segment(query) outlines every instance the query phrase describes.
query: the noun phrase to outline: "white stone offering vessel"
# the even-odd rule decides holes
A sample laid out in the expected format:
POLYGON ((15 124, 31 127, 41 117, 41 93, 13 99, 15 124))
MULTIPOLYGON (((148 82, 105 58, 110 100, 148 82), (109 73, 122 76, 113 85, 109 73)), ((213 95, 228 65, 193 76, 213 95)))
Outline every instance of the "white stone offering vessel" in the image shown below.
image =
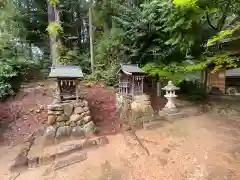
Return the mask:
POLYGON ((166 97, 168 101, 167 102, 163 110, 165 110, 169 112, 176 112, 177 110, 175 103, 175 100, 177 96, 175 93, 175 91, 181 89, 177 87, 171 82, 173 81, 169 81, 167 85, 168 86, 166 86, 163 88, 161 89, 166 91, 166 94, 163 96, 166 97))

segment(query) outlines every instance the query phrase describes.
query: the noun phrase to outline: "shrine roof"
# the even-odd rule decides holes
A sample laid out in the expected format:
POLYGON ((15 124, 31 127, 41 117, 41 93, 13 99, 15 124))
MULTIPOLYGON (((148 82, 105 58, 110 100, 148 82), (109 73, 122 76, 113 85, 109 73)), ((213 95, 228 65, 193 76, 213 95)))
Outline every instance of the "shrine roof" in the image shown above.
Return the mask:
POLYGON ((226 77, 235 77, 233 76, 238 77, 240 76, 240 68, 234 68, 236 69, 232 69, 226 70, 226 77))
POLYGON ((58 66, 53 66, 51 69, 49 76, 49 78, 82 78, 84 77, 83 74, 82 70, 80 66, 71 66, 65 65, 67 66, 61 65, 56 65, 58 66))
POLYGON ((126 74, 132 75, 133 74, 144 74, 144 71, 141 70, 137 64, 123 64, 122 63, 121 67, 120 71, 121 70, 126 74))

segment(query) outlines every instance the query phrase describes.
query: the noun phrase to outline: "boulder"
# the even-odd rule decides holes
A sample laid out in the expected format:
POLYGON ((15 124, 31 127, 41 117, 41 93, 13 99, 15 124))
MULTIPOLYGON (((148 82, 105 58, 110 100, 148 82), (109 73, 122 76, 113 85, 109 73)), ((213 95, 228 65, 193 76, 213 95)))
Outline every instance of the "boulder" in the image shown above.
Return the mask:
POLYGON ((70 116, 72 114, 74 106, 72 105, 74 104, 69 103, 65 103, 63 106, 63 110, 65 115, 70 116))
POLYGON ((56 122, 57 116, 55 115, 48 115, 48 120, 47 124, 50 125, 54 124, 56 122))
POLYGON ((63 114, 59 116, 58 115, 57 120, 59 122, 64 121, 68 121, 69 120, 69 116, 63 114))
POLYGON ((84 108, 80 107, 76 107, 74 110, 75 115, 76 114, 80 114, 84 112, 84 108))

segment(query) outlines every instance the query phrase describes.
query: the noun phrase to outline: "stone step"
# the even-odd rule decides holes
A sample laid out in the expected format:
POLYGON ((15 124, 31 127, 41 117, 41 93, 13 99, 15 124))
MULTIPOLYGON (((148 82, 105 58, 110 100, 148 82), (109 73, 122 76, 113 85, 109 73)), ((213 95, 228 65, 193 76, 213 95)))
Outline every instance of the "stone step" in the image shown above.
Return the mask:
MULTIPOLYGON (((52 144, 54 145, 44 147, 44 146, 38 143, 34 143, 30 146, 24 147, 25 149, 22 150, 15 159, 15 161, 11 168, 12 171, 16 171, 20 169, 38 167, 38 166, 50 164, 65 157, 78 153, 83 153, 83 150, 91 149, 92 148, 96 148, 100 146, 105 146, 103 145, 108 144, 108 139, 104 136, 81 140, 71 140, 57 144, 52 144)), ((81 154, 80 156, 80 160, 82 158, 81 154)))

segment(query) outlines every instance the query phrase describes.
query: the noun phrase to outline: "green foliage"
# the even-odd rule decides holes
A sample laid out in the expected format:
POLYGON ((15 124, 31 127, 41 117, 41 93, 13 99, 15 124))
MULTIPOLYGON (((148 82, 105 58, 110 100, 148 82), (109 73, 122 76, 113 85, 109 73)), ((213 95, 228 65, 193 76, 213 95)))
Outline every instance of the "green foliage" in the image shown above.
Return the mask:
POLYGON ((227 38, 232 36, 234 33, 234 31, 235 33, 238 29, 239 31, 240 25, 239 21, 233 29, 228 29, 220 31, 216 36, 214 36, 208 40, 207 45, 208 46, 210 46, 214 44, 219 41, 221 41, 227 38))
POLYGON ((173 0, 173 2, 176 6, 181 7, 197 7, 197 0, 173 0))
POLYGON ((218 70, 230 68, 235 68, 240 66, 240 59, 237 57, 232 56, 228 53, 220 52, 222 53, 218 53, 211 55, 213 56, 207 56, 205 57, 205 61, 210 64, 214 64, 214 69, 211 71, 216 72, 218 71, 218 70))
POLYGON ((119 69, 121 67, 117 64, 111 64, 108 69, 106 69, 100 66, 100 65, 96 67, 96 69, 93 74, 88 75, 86 79, 91 82, 93 82, 104 81, 106 85, 111 86, 116 86, 118 81, 118 74, 116 73, 119 69))
POLYGON ((63 45, 58 45, 59 59, 60 64, 65 65, 77 65, 81 66, 84 73, 89 74, 91 70, 90 67, 90 58, 89 53, 84 53, 80 51, 80 50, 76 48, 77 49, 70 49, 66 47, 63 45))
POLYGON ((3 5, 0 12, 0 32, 1 36, 0 41, 0 100, 11 94, 17 91, 20 87, 20 85, 25 75, 31 67, 35 66, 35 63, 25 57, 26 49, 19 47, 19 42, 21 31, 19 27, 21 24, 15 21, 20 16, 14 6, 13 1, 4 1, 3 5))
POLYGON ((90 81, 97 81, 102 80, 108 85, 114 86, 117 82, 117 78, 118 74, 116 72, 119 70, 120 66, 120 62, 123 61, 124 55, 121 51, 123 49, 122 44, 122 37, 123 35, 121 30, 119 29, 113 28, 110 33, 109 37, 107 38, 100 39, 98 43, 96 44, 96 48, 95 55, 96 53, 95 59, 96 63, 95 66, 95 70, 93 74, 89 75, 87 79, 90 81))
POLYGON ((48 29, 46 29, 49 34, 50 35, 57 36, 62 33, 63 33, 63 29, 59 23, 55 22, 50 22, 47 28, 48 29))
POLYGON ((183 81, 179 84, 180 90, 180 94, 186 95, 187 99, 194 102, 198 101, 202 101, 206 99, 207 97, 207 93, 202 84, 198 81, 183 81))
POLYGON ((59 4, 59 0, 48 0, 49 3, 54 7, 55 7, 59 4))
POLYGON ((150 74, 154 76, 158 76, 158 77, 166 79, 171 80, 177 84, 185 80, 186 76, 189 72, 196 72, 200 71, 206 67, 206 64, 202 62, 200 62, 195 65, 191 65, 180 63, 162 64, 149 63, 145 65, 142 69, 150 74))
POLYGON ((6 96, 10 95, 19 90, 21 82, 24 80, 24 75, 26 75, 30 69, 37 65, 36 64, 30 61, 23 58, 17 58, 17 59, 13 57, 14 58, 4 59, 6 60, 1 59, 0 66, 0 99, 4 99, 6 96))

